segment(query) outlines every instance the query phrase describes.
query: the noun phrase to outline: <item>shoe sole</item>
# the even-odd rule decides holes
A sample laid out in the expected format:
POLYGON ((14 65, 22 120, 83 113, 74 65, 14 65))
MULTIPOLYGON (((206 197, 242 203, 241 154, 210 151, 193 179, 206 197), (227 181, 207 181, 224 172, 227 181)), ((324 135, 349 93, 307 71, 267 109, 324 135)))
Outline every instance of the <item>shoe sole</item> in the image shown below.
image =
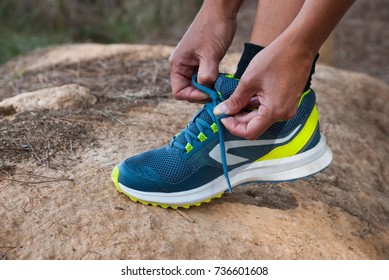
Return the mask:
MULTIPOLYGON (((333 156, 331 151, 326 142, 325 137, 321 134, 321 139, 315 147, 305 152, 290 157, 278 159, 255 162, 244 165, 229 172, 230 181, 233 188, 244 183, 254 182, 267 183, 275 183, 289 181, 293 181, 311 176, 319 172, 328 167, 332 160, 333 156)), ((118 182, 119 170, 116 166, 112 172, 112 179, 118 191, 128 196, 132 201, 141 203, 145 205, 159 206, 163 208, 171 208, 176 209, 180 207, 185 208, 192 206, 199 206, 205 202, 209 202, 215 198, 220 198, 228 188, 223 175, 200 187, 187 191, 171 193, 157 193, 143 192, 129 188, 123 185, 118 182)))
POLYGON ((123 188, 125 189, 129 189, 118 182, 119 170, 120 169, 116 166, 113 170, 111 175, 112 179, 113 182, 116 188, 119 192, 124 194, 128 197, 133 201, 142 203, 144 205, 158 206, 163 208, 165 209, 170 208, 175 209, 182 208, 186 208, 186 209, 192 206, 199 206, 203 203, 207 203, 211 201, 211 200, 215 198, 219 198, 224 194, 224 190, 222 193, 218 194, 213 197, 206 199, 200 202, 190 204, 178 205, 163 204, 139 199, 132 195, 127 191, 123 190, 123 188))

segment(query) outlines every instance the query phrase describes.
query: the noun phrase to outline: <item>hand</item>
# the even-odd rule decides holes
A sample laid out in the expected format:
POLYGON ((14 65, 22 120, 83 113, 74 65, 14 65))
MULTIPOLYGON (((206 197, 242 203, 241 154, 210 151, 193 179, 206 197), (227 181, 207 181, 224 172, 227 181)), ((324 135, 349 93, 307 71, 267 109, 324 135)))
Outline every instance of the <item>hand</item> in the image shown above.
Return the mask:
POLYGON ((227 114, 232 116, 221 120, 225 127, 234 135, 253 140, 257 138, 269 128, 272 124, 278 120, 286 120, 292 118, 295 114, 297 110, 299 100, 309 75, 314 55, 315 54, 301 46, 294 47, 289 45, 287 41, 284 44, 281 40, 276 40, 255 56, 243 75, 237 88, 230 98, 217 106, 214 110, 215 115, 227 114), (257 109, 249 112, 241 112, 246 107, 257 109))
POLYGON ((191 82, 192 75, 198 71, 198 83, 211 86, 217 78, 219 70, 218 66, 225 54, 231 43, 236 30, 236 16, 227 16, 220 12, 216 12, 212 9, 203 7, 169 59, 171 84, 173 94, 176 99, 187 100, 191 102, 206 102, 209 98, 207 95, 194 88, 191 82))

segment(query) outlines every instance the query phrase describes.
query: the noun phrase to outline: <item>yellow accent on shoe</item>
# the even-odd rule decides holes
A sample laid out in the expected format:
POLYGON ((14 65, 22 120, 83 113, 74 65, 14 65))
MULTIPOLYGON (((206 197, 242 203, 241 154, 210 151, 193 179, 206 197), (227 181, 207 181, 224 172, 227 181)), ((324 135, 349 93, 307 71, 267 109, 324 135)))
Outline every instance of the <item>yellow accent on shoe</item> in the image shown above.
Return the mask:
POLYGON ((292 156, 298 153, 306 144, 309 140, 313 134, 316 128, 318 123, 319 117, 316 105, 315 105, 308 119, 303 128, 299 133, 292 141, 285 145, 277 147, 267 154, 255 161, 257 162, 267 160, 277 159, 292 156))
POLYGON ((224 76, 227 78, 239 80, 241 79, 237 78, 232 74, 225 74, 224 76))
POLYGON ((308 91, 303 92, 301 96, 299 101, 298 106, 299 107, 303 99, 311 90, 311 89, 306 90, 308 91))
POLYGON ((127 196, 134 202, 139 202, 145 206, 150 205, 155 207, 158 206, 164 209, 170 208, 174 209, 183 208, 187 209, 191 207, 192 206, 199 206, 203 203, 208 203, 215 198, 219 198, 225 193, 223 192, 221 193, 216 195, 216 196, 209 198, 203 201, 191 204, 179 205, 159 204, 161 203, 150 202, 138 199, 124 192, 123 193, 127 196))
POLYGON ((120 187, 118 181, 119 172, 119 168, 116 166, 113 170, 111 174, 111 177, 114 184, 116 188, 119 192, 123 192, 120 187))
POLYGON ((216 123, 213 123, 211 126, 212 131, 215 133, 219 132, 218 131, 218 127, 216 123))
POLYGON ((198 138, 200 142, 204 142, 206 139, 207 141, 207 139, 206 135, 202 132, 200 132, 197 137, 198 138))
POLYGON ((193 148, 193 146, 189 143, 187 143, 185 147, 185 148, 188 154, 193 148))

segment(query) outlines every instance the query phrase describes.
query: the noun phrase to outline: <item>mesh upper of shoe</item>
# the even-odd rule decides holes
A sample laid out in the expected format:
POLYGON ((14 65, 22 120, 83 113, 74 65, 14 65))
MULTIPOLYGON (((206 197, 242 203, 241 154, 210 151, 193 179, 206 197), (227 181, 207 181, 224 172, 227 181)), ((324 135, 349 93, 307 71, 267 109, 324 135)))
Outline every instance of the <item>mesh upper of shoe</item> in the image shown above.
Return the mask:
POLYGON ((227 77, 224 75, 219 75, 219 77, 216 81, 214 85, 215 90, 221 94, 224 100, 228 99, 232 94, 235 90, 238 85, 239 81, 239 80, 235 78, 231 78, 227 77))
POLYGON ((138 174, 144 175, 148 175, 147 173, 153 172, 147 176, 151 179, 158 179, 153 177, 157 174, 162 179, 166 182, 173 184, 177 183, 182 181, 189 176, 195 171, 195 167, 187 161, 182 158, 177 150, 173 149, 167 146, 161 148, 153 150, 148 151, 139 155, 129 158, 125 162, 125 164, 138 174))

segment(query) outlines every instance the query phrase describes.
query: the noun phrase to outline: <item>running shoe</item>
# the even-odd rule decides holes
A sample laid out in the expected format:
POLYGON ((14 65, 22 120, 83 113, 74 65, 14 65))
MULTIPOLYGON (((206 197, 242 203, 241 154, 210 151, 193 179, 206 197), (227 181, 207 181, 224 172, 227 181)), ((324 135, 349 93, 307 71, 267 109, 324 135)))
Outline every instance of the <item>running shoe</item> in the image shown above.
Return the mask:
POLYGON ((172 138, 169 144, 163 147, 145 152, 126 159, 112 170, 112 179, 118 191, 127 195, 131 200, 166 208, 188 207, 210 201, 214 198, 219 197, 227 190, 231 192, 233 188, 243 183, 252 182, 276 182, 289 181, 310 176, 326 168, 332 162, 332 153, 319 129, 319 117, 316 105, 315 92, 311 89, 302 93, 296 115, 290 120, 276 122, 262 135, 254 141, 241 138, 233 135, 225 129, 219 118, 213 114, 213 108, 231 96, 240 81, 229 74, 220 74, 212 89, 197 83, 195 75, 192 80, 193 85, 203 92, 209 95, 211 101, 198 111, 186 127, 172 138))

